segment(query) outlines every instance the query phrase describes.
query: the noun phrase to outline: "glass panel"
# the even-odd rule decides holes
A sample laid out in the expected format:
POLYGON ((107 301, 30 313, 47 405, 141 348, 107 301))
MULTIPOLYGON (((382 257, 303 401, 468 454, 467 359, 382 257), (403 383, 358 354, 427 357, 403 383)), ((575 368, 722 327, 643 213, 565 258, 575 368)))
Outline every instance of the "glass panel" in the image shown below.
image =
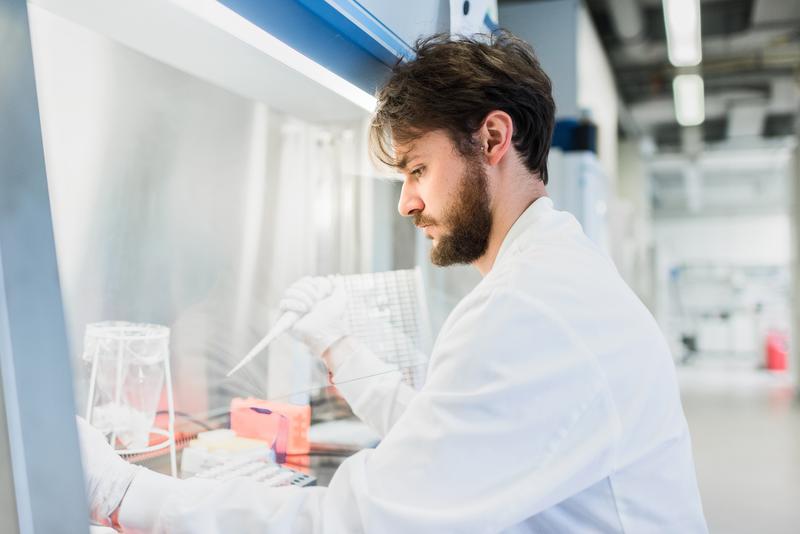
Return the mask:
MULTIPOLYGON (((397 187, 369 177, 365 142, 366 116, 352 122, 312 124, 199 79, 42 10, 32 9, 34 51, 59 268, 72 353, 78 370, 78 406, 87 406, 92 358, 82 362, 86 325, 106 321, 156 324, 169 327, 171 372, 176 412, 180 418, 202 420, 229 412, 232 398, 249 396, 300 403, 327 393, 328 373, 296 342, 284 334, 243 370, 228 379, 227 373, 268 331, 278 318, 277 305, 286 287, 305 275, 368 273, 414 262, 414 237, 395 240, 397 187)), ((352 325, 374 350, 405 371, 406 378, 419 386, 430 346, 418 272, 411 270, 344 278, 352 297, 349 314, 352 325)), ((163 396, 158 409, 166 409, 163 396)))

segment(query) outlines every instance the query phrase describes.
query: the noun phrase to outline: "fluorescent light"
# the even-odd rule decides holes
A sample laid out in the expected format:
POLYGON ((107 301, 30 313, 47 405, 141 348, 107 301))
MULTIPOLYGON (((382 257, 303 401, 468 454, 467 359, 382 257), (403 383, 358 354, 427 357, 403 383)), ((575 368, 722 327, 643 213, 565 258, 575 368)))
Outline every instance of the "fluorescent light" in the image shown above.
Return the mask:
POLYGON ((699 0, 663 0, 663 9, 665 21, 669 61, 676 67, 688 66, 694 66, 700 63, 702 58, 700 14, 700 5, 699 0))
POLYGON ((675 110, 677 120, 680 125, 685 126, 693 126, 701 124, 704 120, 705 116, 704 107, 704 85, 703 80, 699 75, 693 74, 676 76, 673 81, 673 87, 675 110))
POLYGON ((172 0, 172 3, 179 5, 187 11, 207 21, 212 25, 222 29, 244 42, 334 92, 370 113, 375 111, 377 104, 375 97, 302 54, 229 8, 215 0, 172 0))

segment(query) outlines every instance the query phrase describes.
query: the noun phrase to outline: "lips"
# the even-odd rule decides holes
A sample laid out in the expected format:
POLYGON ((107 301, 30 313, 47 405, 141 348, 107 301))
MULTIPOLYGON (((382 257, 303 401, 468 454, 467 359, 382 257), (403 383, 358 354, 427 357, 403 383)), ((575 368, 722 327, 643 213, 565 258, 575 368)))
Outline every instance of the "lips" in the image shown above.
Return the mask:
POLYGON ((414 225, 418 228, 424 232, 427 237, 432 238, 431 232, 430 228, 437 225, 431 221, 427 221, 421 217, 417 218, 415 217, 414 225))

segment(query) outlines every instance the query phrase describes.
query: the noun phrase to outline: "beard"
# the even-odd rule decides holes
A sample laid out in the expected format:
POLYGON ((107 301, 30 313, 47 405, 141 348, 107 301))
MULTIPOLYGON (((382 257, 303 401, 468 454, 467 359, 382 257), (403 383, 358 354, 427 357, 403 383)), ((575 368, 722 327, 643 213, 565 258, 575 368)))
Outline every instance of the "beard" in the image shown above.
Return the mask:
MULTIPOLYGON (((492 226, 492 218, 488 190, 488 178, 481 162, 473 158, 467 158, 465 171, 461 178, 455 201, 444 213, 441 222, 450 232, 441 236, 431 250, 430 256, 432 264, 443 267, 458 264, 470 264, 484 255, 488 247, 490 233, 492 226)), ((415 214, 415 222, 419 224, 427 219, 420 214, 415 214)))

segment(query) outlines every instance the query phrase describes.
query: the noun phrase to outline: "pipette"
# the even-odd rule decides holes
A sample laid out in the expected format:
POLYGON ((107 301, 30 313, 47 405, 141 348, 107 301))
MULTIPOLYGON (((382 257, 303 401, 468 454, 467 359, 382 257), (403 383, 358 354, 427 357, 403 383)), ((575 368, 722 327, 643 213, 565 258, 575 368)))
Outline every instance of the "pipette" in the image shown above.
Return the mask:
POLYGON ((277 337, 291 328, 300 317, 300 315, 294 312, 288 311, 283 314, 264 338, 255 345, 248 353, 232 370, 228 372, 227 377, 229 377, 248 363, 263 350, 277 337))

